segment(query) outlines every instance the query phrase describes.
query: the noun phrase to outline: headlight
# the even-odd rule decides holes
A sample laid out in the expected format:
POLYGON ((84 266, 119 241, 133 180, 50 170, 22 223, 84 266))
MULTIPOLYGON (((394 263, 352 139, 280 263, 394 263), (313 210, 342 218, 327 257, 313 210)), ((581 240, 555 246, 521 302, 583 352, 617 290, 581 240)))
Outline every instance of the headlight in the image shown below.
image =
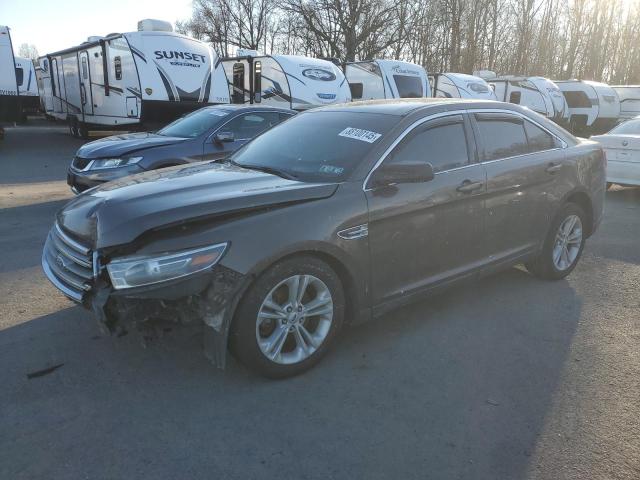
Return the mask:
POLYGON ((137 256, 125 257, 113 260, 106 266, 113 286, 116 290, 142 286, 180 278, 212 267, 218 262, 226 250, 228 243, 223 243, 212 246, 155 256, 137 256))
POLYGON ((114 168, 137 163, 144 158, 142 157, 131 157, 127 158, 121 158, 99 159, 93 160, 90 167, 90 170, 106 169, 110 168, 114 168))

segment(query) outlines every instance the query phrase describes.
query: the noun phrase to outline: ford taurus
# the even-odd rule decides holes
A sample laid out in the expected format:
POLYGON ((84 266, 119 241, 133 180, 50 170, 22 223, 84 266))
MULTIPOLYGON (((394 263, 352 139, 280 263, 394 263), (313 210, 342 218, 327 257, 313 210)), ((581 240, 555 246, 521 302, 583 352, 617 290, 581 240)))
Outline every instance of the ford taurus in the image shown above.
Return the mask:
POLYGON ((268 377, 284 377, 300 373, 318 362, 335 341, 344 324, 366 320, 464 279, 475 278, 522 263, 535 276, 553 281, 564 278, 576 267, 586 242, 601 222, 605 187, 605 162, 602 149, 594 142, 580 141, 550 121, 517 105, 488 101, 425 99, 405 101, 378 101, 328 107, 305 112, 257 137, 225 161, 195 164, 139 174, 100 186, 75 198, 59 212, 44 249, 41 265, 50 281, 68 297, 92 310, 104 329, 118 333, 158 322, 177 322, 203 325, 205 354, 218 365, 224 366, 227 348, 247 366, 268 377))

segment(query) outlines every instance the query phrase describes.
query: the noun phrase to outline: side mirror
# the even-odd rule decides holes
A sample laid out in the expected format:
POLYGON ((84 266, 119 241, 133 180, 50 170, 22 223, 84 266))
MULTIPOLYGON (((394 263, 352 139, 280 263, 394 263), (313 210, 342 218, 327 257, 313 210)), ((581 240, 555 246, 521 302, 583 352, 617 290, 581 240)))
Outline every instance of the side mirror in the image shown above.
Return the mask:
POLYGON ((377 187, 387 186, 393 184, 420 183, 424 183, 433 180, 434 176, 433 166, 429 163, 388 164, 384 164, 378 169, 374 173, 372 180, 373 185, 377 187))
POLYGON ((220 144, 229 142, 233 142, 235 138, 233 132, 221 132, 216 134, 213 138, 214 142, 220 144))

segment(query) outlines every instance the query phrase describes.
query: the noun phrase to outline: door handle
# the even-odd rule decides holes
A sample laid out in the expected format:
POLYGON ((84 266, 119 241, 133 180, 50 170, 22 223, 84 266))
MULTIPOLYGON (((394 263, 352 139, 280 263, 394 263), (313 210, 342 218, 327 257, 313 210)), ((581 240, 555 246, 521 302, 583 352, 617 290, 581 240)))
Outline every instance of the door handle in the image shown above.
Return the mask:
POLYGON ((483 187, 483 183, 481 182, 472 182, 469 180, 465 180, 462 184, 458 186, 456 190, 463 193, 470 193, 483 187))
POLYGON ((552 163, 546 168, 546 172, 550 174, 554 174, 561 170, 562 166, 563 165, 559 164, 552 163))

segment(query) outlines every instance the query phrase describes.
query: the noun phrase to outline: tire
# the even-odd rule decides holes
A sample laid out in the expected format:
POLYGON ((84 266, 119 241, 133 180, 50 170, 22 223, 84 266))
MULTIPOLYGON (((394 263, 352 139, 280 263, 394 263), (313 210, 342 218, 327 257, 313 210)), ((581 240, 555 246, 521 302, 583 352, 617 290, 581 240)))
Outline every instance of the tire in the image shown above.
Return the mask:
POLYGON ((574 203, 567 203, 560 210, 552 223, 540 254, 537 258, 525 265, 528 271, 540 278, 547 280, 558 280, 564 278, 570 274, 576 266, 582 254, 586 239, 584 228, 586 224, 586 215, 581 207, 574 203), (572 226, 570 219, 578 218, 572 226), (561 254, 558 258, 557 248, 561 248, 561 254), (566 245, 566 256, 563 248, 562 245, 566 245), (579 229, 579 240, 577 240, 578 233, 576 229, 579 229), (563 232, 559 231, 562 226, 563 232), (570 226, 572 230, 567 230, 570 226), (569 240, 567 244, 565 239, 569 240))
POLYGON ((69 129, 70 133, 74 138, 78 138, 79 135, 78 130, 78 123, 76 118, 71 117, 68 121, 69 125, 69 129))
POLYGON ((78 130, 78 134, 79 138, 85 139, 89 139, 87 124, 83 122, 79 122, 77 130, 78 130))
POLYGON ((284 378, 300 374, 317 364, 335 341, 343 323, 345 307, 344 292, 340 278, 330 266, 321 260, 309 255, 286 259, 272 266, 252 284, 241 301, 231 327, 229 344, 232 354, 242 363, 252 370, 268 378, 284 378), (298 289, 304 293, 301 303, 291 299, 289 285, 307 287, 298 289), (304 315, 304 311, 313 301, 315 315, 304 315), (306 349, 301 346, 300 340, 306 345, 306 349), (271 299, 270 306, 265 304, 271 299))

